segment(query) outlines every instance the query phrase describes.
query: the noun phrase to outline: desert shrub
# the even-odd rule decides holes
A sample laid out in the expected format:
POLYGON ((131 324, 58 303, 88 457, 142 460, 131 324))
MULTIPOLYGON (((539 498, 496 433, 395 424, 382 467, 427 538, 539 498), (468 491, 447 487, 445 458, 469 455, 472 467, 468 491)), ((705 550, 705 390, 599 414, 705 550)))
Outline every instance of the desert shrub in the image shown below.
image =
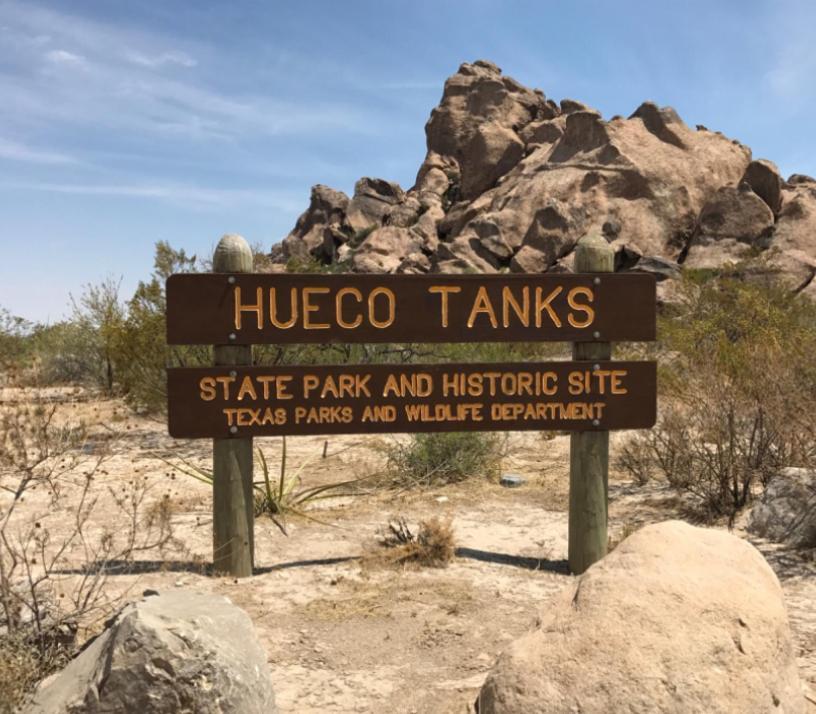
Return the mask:
POLYGON ((127 568, 136 553, 155 548, 162 550, 174 541, 166 507, 150 505, 147 483, 137 480, 110 491, 117 517, 115 531, 99 529, 92 520, 99 508, 103 490, 95 487, 96 479, 109 453, 98 441, 88 450, 88 433, 84 423, 59 423, 56 403, 14 404, 0 412, 0 555, 0 712, 5 705, 11 712, 36 681, 76 653, 78 627, 106 616, 115 603, 103 589, 110 572, 127 568), (22 504, 38 490, 42 507, 34 510, 22 504))
POLYGON ((726 277, 701 283, 689 282, 683 286, 681 304, 659 322, 661 414, 655 429, 635 436, 623 449, 617 464, 642 482, 651 473, 661 474, 675 487, 691 494, 703 513, 710 518, 732 517, 751 500, 755 486, 766 484, 783 465, 810 465, 816 454, 816 434, 810 417, 816 404, 816 365, 811 358, 816 346, 816 309, 805 297, 794 295, 778 286, 751 284, 726 277))
POLYGON ((455 557, 455 542, 451 520, 434 517, 421 522, 416 530, 412 529, 405 517, 398 517, 389 521, 387 525, 380 533, 379 544, 384 550, 371 557, 368 561, 403 566, 446 567, 455 557))
POLYGON ((129 403, 137 408, 149 411, 163 411, 166 407, 166 367, 211 365, 210 348, 201 346, 169 348, 166 342, 166 311, 165 280, 174 273, 195 271, 198 264, 196 256, 189 256, 182 250, 175 250, 168 243, 161 241, 156 244, 153 273, 149 281, 140 281, 133 296, 127 304, 127 314, 114 340, 114 361, 117 366, 119 382, 129 403))
POLYGON ((407 443, 396 442, 386 447, 387 465, 386 474, 390 484, 402 487, 429 486, 458 482, 475 476, 494 477, 498 475, 504 442, 499 434, 476 432, 452 432, 417 434, 411 435, 407 443))
POLYGON ((67 320, 38 328, 32 338, 36 360, 33 365, 33 381, 41 386, 72 384, 77 385, 88 385, 96 383, 98 374, 91 345, 92 335, 82 326, 67 320))
POLYGON ((11 314, 7 309, 0 307, 0 367, 7 367, 13 364, 18 364, 30 354, 31 350, 30 336, 35 326, 25 319, 11 314))
POLYGON ((0 386, 18 383, 25 372, 29 370, 33 359, 33 334, 37 326, 21 317, 12 315, 9 311, 4 308, 0 307, 0 386))
POLYGON ((124 308, 119 299, 119 283, 110 277, 97 284, 86 286, 78 298, 71 297, 71 314, 68 318, 49 325, 29 323, 19 318, 0 319, 0 364, 3 360, 2 354, 12 351, 16 369, 26 372, 25 378, 27 382, 41 386, 69 384, 103 388, 109 393, 113 392, 115 375, 113 345, 124 316, 124 308))

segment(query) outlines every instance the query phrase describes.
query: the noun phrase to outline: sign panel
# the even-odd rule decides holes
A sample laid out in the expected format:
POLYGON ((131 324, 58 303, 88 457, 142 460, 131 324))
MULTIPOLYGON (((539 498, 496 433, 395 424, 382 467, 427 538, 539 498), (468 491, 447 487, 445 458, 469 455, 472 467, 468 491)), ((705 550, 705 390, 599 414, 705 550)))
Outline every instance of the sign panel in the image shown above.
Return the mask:
POLYGON ((655 277, 647 274, 412 275, 212 274, 175 274, 167 280, 167 344, 249 344, 427 342, 646 341, 655 339, 656 325, 655 277))
POLYGON ((388 365, 182 368, 168 369, 169 432, 177 438, 209 438, 289 435, 464 431, 557 430, 608 430, 652 427, 656 418, 656 362, 578 361, 573 362, 388 365))

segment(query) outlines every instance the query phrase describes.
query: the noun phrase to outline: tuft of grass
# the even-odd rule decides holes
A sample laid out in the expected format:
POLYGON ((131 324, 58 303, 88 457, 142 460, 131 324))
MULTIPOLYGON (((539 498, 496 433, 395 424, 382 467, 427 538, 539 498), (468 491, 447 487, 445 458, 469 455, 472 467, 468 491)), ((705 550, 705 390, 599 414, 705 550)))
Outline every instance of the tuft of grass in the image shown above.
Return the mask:
POLYGON ((19 633, 11 634, 5 633, 0 639, 0 714, 12 714, 20 709, 35 690, 38 682, 65 666, 73 654, 71 650, 55 643, 44 646, 28 638, 22 637, 19 633))
POLYGON ((398 487, 433 486, 459 482, 475 476, 494 478, 499 474, 504 441, 499 434, 475 432, 454 432, 450 433, 429 433, 412 435, 407 443, 397 443, 386 447, 387 466, 386 477, 391 484, 398 487))
POLYGON ((386 564, 397 565, 404 567, 445 567, 453 560, 455 553, 455 542, 451 520, 434 517, 421 522, 416 530, 412 530, 404 516, 389 521, 381 533, 379 543, 383 550, 374 559, 386 564))

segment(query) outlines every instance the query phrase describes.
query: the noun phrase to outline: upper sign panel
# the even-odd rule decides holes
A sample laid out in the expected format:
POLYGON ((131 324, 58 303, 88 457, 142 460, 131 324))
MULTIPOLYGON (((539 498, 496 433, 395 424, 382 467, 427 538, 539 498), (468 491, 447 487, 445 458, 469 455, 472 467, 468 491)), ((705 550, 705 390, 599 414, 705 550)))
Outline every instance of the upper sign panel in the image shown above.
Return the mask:
POLYGON ((427 275, 212 274, 175 274, 167 280, 167 340, 169 344, 247 344, 423 342, 646 341, 655 339, 656 325, 655 278, 649 274, 427 275))

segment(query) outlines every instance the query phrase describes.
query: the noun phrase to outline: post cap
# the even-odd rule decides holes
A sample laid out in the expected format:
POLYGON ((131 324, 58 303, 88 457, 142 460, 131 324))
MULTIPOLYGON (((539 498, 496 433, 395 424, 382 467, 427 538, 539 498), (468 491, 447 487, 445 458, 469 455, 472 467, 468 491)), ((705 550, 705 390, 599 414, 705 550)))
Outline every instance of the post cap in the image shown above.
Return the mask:
POLYGON ((237 234, 225 234, 220 239, 215 249, 213 257, 213 272, 251 272, 253 265, 252 251, 247 241, 241 236, 237 234))

